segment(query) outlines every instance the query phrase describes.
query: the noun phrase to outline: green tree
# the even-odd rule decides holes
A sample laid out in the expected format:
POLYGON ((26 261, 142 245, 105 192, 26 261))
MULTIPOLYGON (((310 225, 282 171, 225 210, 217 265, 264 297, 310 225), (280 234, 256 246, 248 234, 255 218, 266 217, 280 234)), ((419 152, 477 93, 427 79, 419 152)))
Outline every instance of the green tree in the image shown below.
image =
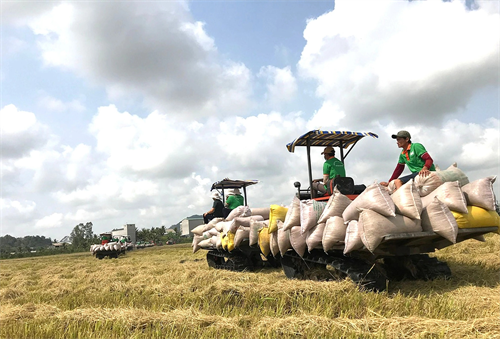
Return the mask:
POLYGON ((93 233, 92 226, 93 226, 92 222, 87 222, 85 225, 81 223, 75 226, 72 232, 71 231, 72 245, 73 249, 78 250, 85 250, 89 248, 91 244, 95 242, 95 237, 93 233))

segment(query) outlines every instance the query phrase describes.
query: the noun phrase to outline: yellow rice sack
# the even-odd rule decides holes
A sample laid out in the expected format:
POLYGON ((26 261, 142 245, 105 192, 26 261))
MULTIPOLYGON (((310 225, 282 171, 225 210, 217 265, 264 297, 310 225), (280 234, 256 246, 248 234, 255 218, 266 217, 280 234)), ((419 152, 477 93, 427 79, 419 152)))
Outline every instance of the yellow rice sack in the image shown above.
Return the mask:
POLYGON ((235 247, 234 238, 235 240, 235 234, 230 232, 228 232, 227 235, 227 248, 230 253, 235 247))
POLYGON ((459 228, 473 228, 488 227, 495 226, 500 227, 500 217, 496 211, 491 211, 475 206, 467 206, 468 214, 451 211, 456 220, 459 228))
POLYGON ((221 233, 221 245, 224 250, 227 250, 228 242, 227 235, 221 233))
POLYGON ((258 240, 259 246, 263 255, 267 257, 270 253, 270 234, 267 227, 263 228, 259 230, 259 235, 258 240))
POLYGON ((267 230, 270 233, 276 232, 278 230, 277 223, 278 220, 285 221, 286 216, 288 209, 288 208, 278 205, 271 205, 270 207, 269 226, 267 230))

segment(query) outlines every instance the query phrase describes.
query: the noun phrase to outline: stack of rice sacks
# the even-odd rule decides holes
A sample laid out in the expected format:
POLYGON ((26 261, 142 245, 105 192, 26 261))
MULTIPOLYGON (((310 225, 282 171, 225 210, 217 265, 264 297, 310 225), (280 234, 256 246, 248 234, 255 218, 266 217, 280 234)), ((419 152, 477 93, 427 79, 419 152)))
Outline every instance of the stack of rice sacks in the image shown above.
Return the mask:
POLYGON ((121 251, 121 250, 126 248, 126 244, 123 244, 119 242, 109 242, 103 245, 99 244, 95 244, 91 245, 90 250, 94 255, 96 252, 109 251, 121 251))
POLYGON ((334 193, 327 202, 294 198, 288 207, 273 205, 268 208, 250 210, 246 205, 233 210, 225 221, 221 218, 212 220, 209 224, 199 226, 192 231, 195 235, 193 241, 193 253, 202 248, 208 249, 215 248, 231 251, 239 246, 243 240, 248 240, 251 246, 258 245, 265 256, 271 254, 275 256, 282 255, 290 249, 294 249, 300 256, 315 249, 321 249, 327 252, 333 249, 343 249, 344 254, 357 250, 367 250, 373 253, 386 235, 395 234, 432 231, 455 244, 459 228, 468 228, 492 226, 500 227, 500 218, 496 210, 496 201, 492 186, 495 181, 495 176, 488 177, 471 182, 464 173, 454 164, 447 169, 432 172, 426 177, 418 176, 394 192, 392 184, 387 188, 377 183, 370 185, 353 201, 335 189, 334 193))
MULTIPOLYGON (((191 231, 194 235, 192 245, 194 253, 201 249, 220 249, 230 251, 240 246, 243 241, 248 241, 250 245, 256 245, 259 241, 259 235, 264 228, 267 232, 271 208, 255 208, 251 209, 247 206, 240 206, 231 211, 226 219, 220 218, 215 218, 207 224, 198 226, 191 231)), ((263 236, 262 243, 266 242, 263 236)))

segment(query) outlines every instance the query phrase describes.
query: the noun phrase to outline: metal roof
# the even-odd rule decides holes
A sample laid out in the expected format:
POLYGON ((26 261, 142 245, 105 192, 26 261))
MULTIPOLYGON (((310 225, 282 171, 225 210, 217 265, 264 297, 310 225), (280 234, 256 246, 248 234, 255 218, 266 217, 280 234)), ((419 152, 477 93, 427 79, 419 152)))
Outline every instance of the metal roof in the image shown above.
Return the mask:
POLYGON ((252 185, 256 184, 260 181, 256 180, 232 180, 228 178, 216 182, 212 185, 211 190, 211 191, 215 189, 226 189, 243 188, 252 185))
POLYGON ((377 139, 379 136, 371 132, 363 133, 365 132, 339 131, 328 131, 312 130, 303 135, 286 145, 289 152, 295 152, 295 147, 300 146, 310 146, 321 146, 325 147, 327 146, 347 148, 366 136, 370 136, 377 139))

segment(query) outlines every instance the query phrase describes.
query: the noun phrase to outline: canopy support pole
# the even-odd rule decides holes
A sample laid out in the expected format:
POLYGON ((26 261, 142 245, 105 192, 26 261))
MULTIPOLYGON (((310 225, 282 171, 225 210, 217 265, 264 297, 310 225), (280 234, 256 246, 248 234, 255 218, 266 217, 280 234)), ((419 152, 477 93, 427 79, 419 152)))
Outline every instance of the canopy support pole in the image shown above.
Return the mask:
POLYGON ((308 163, 309 181, 309 185, 311 194, 311 198, 315 198, 316 197, 316 193, 313 187, 312 171, 311 162, 311 151, 310 153, 311 143, 310 138, 308 138, 307 141, 307 155, 308 163))

